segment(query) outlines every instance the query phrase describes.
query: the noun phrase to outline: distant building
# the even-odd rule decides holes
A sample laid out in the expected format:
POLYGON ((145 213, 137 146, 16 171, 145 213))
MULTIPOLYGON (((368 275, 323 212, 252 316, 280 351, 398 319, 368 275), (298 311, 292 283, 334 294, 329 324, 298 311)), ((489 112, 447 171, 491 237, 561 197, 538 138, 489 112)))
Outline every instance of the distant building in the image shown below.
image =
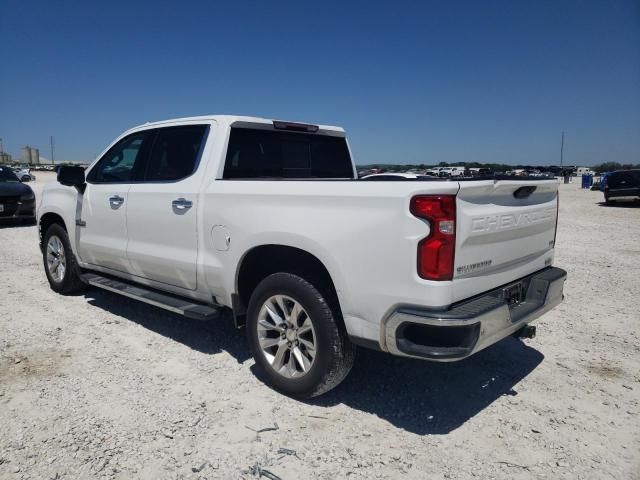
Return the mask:
POLYGON ((5 165, 11 163, 12 159, 11 155, 7 153, 3 152, 0 152, 0 165, 4 164, 5 165))
POLYGON ((29 146, 26 146, 21 149, 21 161, 23 164, 36 165, 40 165, 39 155, 39 151, 37 148, 33 148, 29 146))
POLYGON ((589 167, 578 167, 576 173, 577 176, 582 176, 580 175, 587 174, 593 175, 596 173, 589 167))

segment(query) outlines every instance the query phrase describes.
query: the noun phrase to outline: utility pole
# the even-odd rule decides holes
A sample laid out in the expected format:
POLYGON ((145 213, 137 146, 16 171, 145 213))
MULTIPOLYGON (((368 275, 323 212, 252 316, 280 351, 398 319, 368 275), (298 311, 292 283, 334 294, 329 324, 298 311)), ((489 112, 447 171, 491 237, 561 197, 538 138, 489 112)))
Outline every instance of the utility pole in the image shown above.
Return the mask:
POLYGON ((563 158, 564 140, 564 131, 562 131, 561 142, 560 162, 560 166, 562 169, 563 165, 563 158))
POLYGON ((3 140, 4 139, 0 138, 0 153, 3 153, 4 152, 3 147, 3 140))
POLYGON ((50 136, 50 152, 52 166, 54 163, 54 140, 53 136, 50 136))

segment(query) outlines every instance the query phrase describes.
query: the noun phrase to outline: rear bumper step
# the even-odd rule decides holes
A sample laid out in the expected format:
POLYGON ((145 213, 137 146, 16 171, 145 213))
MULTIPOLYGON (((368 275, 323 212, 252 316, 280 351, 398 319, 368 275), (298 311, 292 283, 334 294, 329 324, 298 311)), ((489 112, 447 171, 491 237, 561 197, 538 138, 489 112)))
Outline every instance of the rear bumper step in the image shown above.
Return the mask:
POLYGON ((208 305, 196 302, 152 289, 134 284, 121 280, 91 272, 82 274, 83 280, 90 285, 99 288, 174 312, 189 318, 199 320, 212 320, 218 318, 221 313, 221 309, 208 305))
POLYGON ((391 314, 385 323, 384 334, 387 349, 391 354, 441 361, 451 361, 460 360, 489 346, 510 335, 515 334, 520 338, 532 338, 535 334, 535 327, 527 327, 528 324, 556 306, 563 300, 563 288, 566 277, 566 271, 555 267, 549 267, 510 284, 490 291, 442 310, 432 310, 416 307, 407 307, 399 308, 391 314))

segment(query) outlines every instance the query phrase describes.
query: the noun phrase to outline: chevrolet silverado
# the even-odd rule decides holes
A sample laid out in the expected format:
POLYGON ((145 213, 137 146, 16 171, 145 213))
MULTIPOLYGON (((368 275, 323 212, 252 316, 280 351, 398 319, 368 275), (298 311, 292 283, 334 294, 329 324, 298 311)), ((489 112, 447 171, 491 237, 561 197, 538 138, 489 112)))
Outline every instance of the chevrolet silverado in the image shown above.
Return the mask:
POLYGON ((531 336, 534 328, 528 324, 562 301, 565 271, 552 266, 557 222, 558 181, 539 178, 419 179, 381 182, 358 178, 343 128, 249 117, 216 115, 149 123, 123 132, 88 168, 60 167, 57 181, 46 186, 37 211, 44 270, 52 289, 64 295, 94 286, 199 320, 212 321, 228 312, 237 326, 244 326, 254 359, 272 385, 287 394, 304 398, 321 394, 341 383, 352 367, 357 345, 398 355, 436 361, 461 360, 510 335, 531 336))

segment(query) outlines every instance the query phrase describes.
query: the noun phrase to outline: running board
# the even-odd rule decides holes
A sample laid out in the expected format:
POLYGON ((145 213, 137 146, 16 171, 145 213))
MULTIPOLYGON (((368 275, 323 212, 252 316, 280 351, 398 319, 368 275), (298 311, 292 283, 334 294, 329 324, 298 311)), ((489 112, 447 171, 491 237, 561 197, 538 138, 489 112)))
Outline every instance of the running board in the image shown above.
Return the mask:
POLYGON ((91 272, 82 274, 83 280, 90 285, 152 305, 171 311, 192 319, 203 320, 213 320, 220 316, 221 310, 215 307, 193 301, 155 290, 91 272))

